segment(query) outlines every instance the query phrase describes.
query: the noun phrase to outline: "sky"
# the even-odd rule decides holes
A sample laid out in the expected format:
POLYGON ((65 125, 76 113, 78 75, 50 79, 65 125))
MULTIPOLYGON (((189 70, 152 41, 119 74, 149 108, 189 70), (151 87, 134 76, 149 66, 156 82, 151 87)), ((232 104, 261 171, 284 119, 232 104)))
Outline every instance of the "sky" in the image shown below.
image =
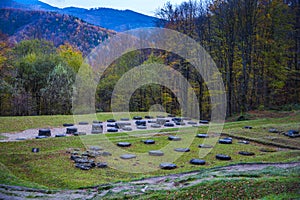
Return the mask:
POLYGON ((88 8, 86 9, 93 8, 104 7, 108 8, 112 8, 122 10, 128 9, 141 13, 152 16, 154 16, 155 11, 159 8, 162 8, 165 3, 169 1, 173 4, 179 4, 187 0, 39 0, 42 2, 49 4, 49 5, 61 8, 68 7, 73 7, 88 8))

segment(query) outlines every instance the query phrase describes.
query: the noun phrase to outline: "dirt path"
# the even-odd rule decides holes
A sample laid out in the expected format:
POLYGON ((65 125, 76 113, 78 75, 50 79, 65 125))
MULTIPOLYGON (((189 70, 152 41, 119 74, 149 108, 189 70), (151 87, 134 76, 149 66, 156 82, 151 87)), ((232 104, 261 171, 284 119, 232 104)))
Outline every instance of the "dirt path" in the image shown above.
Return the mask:
POLYGON ((148 178, 142 180, 134 181, 126 183, 118 183, 112 184, 102 185, 92 188, 83 189, 79 190, 50 190, 32 189, 23 187, 15 186, 0 185, 0 199, 20 200, 25 198, 49 200, 60 199, 91 199, 104 197, 110 194, 122 193, 123 194, 134 194, 132 195, 142 194, 146 191, 164 190, 168 190, 179 189, 192 186, 200 183, 204 181, 213 179, 215 174, 220 173, 225 174, 231 172, 259 171, 271 166, 284 169, 293 167, 300 166, 300 162, 296 162, 292 163, 275 163, 253 164, 240 164, 223 167, 208 169, 205 178, 195 178, 200 174, 204 172, 191 172, 187 173, 175 174, 165 176, 148 178))

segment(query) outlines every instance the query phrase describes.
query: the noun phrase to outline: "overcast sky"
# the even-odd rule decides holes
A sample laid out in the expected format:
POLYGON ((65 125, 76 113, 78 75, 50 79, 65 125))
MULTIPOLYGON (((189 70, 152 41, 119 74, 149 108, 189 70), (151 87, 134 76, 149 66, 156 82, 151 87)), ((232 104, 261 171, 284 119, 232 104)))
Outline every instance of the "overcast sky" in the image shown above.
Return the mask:
POLYGON ((128 9, 141 13, 153 16, 157 8, 161 8, 165 3, 169 1, 173 4, 181 4, 179 3, 186 1, 184 0, 39 0, 41 1, 56 7, 62 8, 67 7, 72 7, 91 8, 104 7, 117 9, 122 10, 128 9))

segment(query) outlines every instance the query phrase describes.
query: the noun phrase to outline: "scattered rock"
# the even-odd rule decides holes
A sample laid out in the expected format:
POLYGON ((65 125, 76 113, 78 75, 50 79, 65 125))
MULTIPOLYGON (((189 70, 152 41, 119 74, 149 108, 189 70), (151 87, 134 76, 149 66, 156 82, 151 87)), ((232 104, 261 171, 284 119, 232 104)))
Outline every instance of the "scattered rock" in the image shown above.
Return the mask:
POLYGON ((102 152, 101 155, 105 157, 110 156, 111 156, 113 155, 109 152, 102 152))
POLYGON ((72 154, 70 157, 70 159, 74 161, 78 159, 79 159, 83 158, 81 156, 72 154))
POLYGON ((104 149, 98 146, 91 146, 88 148, 92 151, 100 151, 104 149))
POLYGON ((99 168, 107 168, 108 166, 109 165, 105 162, 100 162, 95 165, 99 168))
POLYGON ((190 164, 199 165, 205 165, 206 163, 206 161, 205 160, 195 159, 191 159, 190 162, 190 164))
POLYGON ((284 134, 284 135, 289 137, 292 138, 300 137, 299 131, 293 130, 289 130, 289 131, 284 134))
POLYGON ((268 130, 270 131, 268 132, 273 133, 279 133, 279 132, 276 128, 272 128, 268 130))
POLYGON ((80 169, 83 170, 89 170, 92 168, 88 165, 84 165, 76 163, 75 166, 75 167, 80 169))

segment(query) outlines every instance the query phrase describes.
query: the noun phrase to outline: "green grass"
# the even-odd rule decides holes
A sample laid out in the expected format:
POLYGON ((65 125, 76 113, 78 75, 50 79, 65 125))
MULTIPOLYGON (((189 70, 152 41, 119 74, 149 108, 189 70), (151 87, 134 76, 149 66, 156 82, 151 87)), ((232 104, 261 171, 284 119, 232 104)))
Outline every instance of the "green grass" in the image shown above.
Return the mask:
POLYGON ((300 167, 296 167, 288 169, 284 169, 273 167, 269 167, 262 170, 246 172, 226 172, 218 171, 215 169, 203 171, 186 181, 178 180, 178 183, 184 183, 188 185, 189 181, 207 178, 214 176, 214 179, 207 179, 195 185, 180 190, 160 191, 148 191, 143 195, 136 196, 124 195, 123 191, 119 193, 111 195, 103 199, 183 199, 256 199, 298 199, 300 196, 300 182, 299 178, 300 174, 300 167))
MULTIPOLYGON (((283 162, 300 161, 300 151, 287 149, 278 148, 276 144, 288 147, 295 147, 300 146, 300 138, 292 139, 279 135, 275 135, 281 139, 277 141, 269 139, 268 127, 273 127, 284 130, 292 128, 299 129, 300 113, 291 117, 276 119, 261 119, 249 121, 237 122, 229 122, 225 124, 224 132, 235 136, 252 139, 252 142, 248 145, 237 144, 238 140, 235 138, 232 145, 226 145, 216 144, 214 148, 204 157, 207 163, 205 166, 193 166, 188 163, 190 159, 199 157, 199 150, 198 145, 202 143, 203 139, 195 138, 195 133, 193 128, 180 129, 177 135, 182 137, 182 141, 175 142, 171 142, 167 140, 168 135, 175 134, 176 129, 171 129, 163 130, 160 134, 151 136, 152 131, 139 131, 127 134, 123 133, 101 135, 94 135, 79 137, 55 138, 5 143, 0 143, 0 163, 2 163, 0 173, 0 183, 26 186, 43 187, 56 189, 59 188, 76 188, 92 186, 113 182, 126 181, 148 177, 199 170, 239 163, 260 162, 283 162), (113 153, 113 157, 102 157, 98 161, 107 161, 109 165, 113 167, 124 166, 123 170, 133 172, 149 167, 156 170, 148 173, 127 173, 113 168, 101 169, 93 169, 89 171, 82 171, 75 168, 66 151, 69 148, 80 148, 83 152, 86 146, 91 146, 96 144, 113 153), (131 147, 125 149, 129 152, 138 154, 138 158, 131 160, 120 160, 118 152, 115 151, 115 146, 108 145, 110 141, 113 145, 120 141, 128 141, 132 143, 131 147), (159 170, 158 163, 172 158, 176 154, 178 158, 175 162, 179 168, 169 171, 159 170), (169 145, 169 151, 165 151, 165 157, 160 157, 150 158, 147 154, 148 150, 155 150, 166 146, 169 145), (232 161, 220 161, 215 159, 215 155, 220 153, 227 154, 232 157, 232 161), (188 147, 192 150, 190 152, 181 154, 173 151, 174 147, 188 147), (150 138, 156 141, 156 145, 144 145, 141 140, 150 138), (238 154, 239 151, 250 151, 255 153, 255 156, 246 157, 238 154), (241 128, 246 125, 250 125, 254 127, 252 130, 245 130, 241 128), (30 152, 32 148, 40 148, 40 152, 36 154, 30 152), (273 152, 262 152, 261 148, 273 150, 273 152), (192 137, 191 144, 186 144, 192 137), (141 156, 139 153, 147 153, 141 156)), ((73 116, 43 116, 39 117, 2 117, 0 127, 1 132, 11 132, 18 131, 30 128, 51 127, 55 127, 60 126, 64 123, 68 123, 73 122, 73 116)), ((108 113, 97 114, 99 120, 105 120, 113 116, 108 113)), ((211 137, 204 142, 207 143, 214 143, 219 137, 211 137)), ((197 129, 200 133, 208 131, 206 127, 197 129)), ((93 120, 93 116, 84 116, 85 121, 93 120)), ((132 115, 146 115, 149 113, 132 113, 132 115)), ((254 185, 263 183, 260 182, 256 183, 254 185)), ((222 183, 215 182, 217 185, 222 183)))
MULTIPOLYGON (((168 156, 175 154, 180 156, 181 154, 173 151, 166 152, 166 156, 150 159, 148 155, 142 156, 138 159, 128 161, 119 159, 119 155, 112 149, 103 142, 103 135, 93 135, 93 136, 62 138, 56 138, 41 140, 24 141, 15 143, 0 143, 0 160, 10 171, 9 175, 13 175, 26 182, 51 188, 75 188, 84 187, 120 181, 128 181, 148 177, 203 169, 237 163, 252 162, 275 162, 300 161, 300 151, 280 151, 269 153, 261 152, 260 149, 264 147, 276 150, 276 148, 254 143, 250 145, 239 145, 235 139, 233 145, 225 145, 217 144, 208 155, 203 158, 207 161, 207 165, 201 167, 188 164, 190 159, 199 157, 199 149, 197 146, 203 142, 203 139, 195 138, 190 146, 191 152, 183 154, 174 163, 178 165, 177 169, 170 171, 163 171, 158 168, 158 164, 171 157, 168 156), (65 153, 68 148, 73 147, 84 149, 86 144, 91 145, 98 145, 103 147, 113 153, 113 157, 104 157, 100 160, 108 162, 110 166, 124 166, 124 170, 131 171, 139 170, 146 167, 143 163, 144 161, 149 166, 158 170, 148 173, 130 173, 124 172, 110 168, 106 169, 93 169, 89 171, 82 171, 75 168, 73 163, 69 160, 69 154, 65 153), (233 161, 219 161, 214 158, 217 153, 222 153, 231 155, 233 161), (255 152, 256 156, 250 157, 241 156, 237 152, 241 150, 255 152), (33 147, 40 148, 40 153, 35 154, 30 152, 33 147)), ((146 152, 150 150, 158 149, 168 144, 177 144, 174 146, 180 146, 184 147, 184 140, 177 142, 168 142, 167 136, 151 137, 156 140, 157 146, 145 145, 141 142, 141 138, 129 137, 127 140, 115 138, 111 136, 113 144, 119 141, 128 141, 132 142, 132 147, 125 149, 136 154, 146 152)), ((7 184, 6 179, 1 179, 0 183, 7 184)), ((184 133, 177 134, 184 138, 184 133)), ((1 172, 3 177, 6 174, 1 172)))
MULTIPOLYGON (((145 195, 138 197, 133 197, 127 196, 127 199, 170 199, 218 199, 222 200, 229 199, 257 199, 261 198, 272 199, 281 199, 279 195, 287 199, 291 199, 293 197, 298 198, 300 197, 299 193, 300 187, 299 188, 300 181, 296 178, 290 178, 281 177, 279 178, 247 179, 221 179, 210 181, 205 182, 192 187, 191 188, 173 191, 164 191, 154 192, 152 191, 145 195)), ((122 199, 125 197, 116 196, 115 199, 122 199)))

